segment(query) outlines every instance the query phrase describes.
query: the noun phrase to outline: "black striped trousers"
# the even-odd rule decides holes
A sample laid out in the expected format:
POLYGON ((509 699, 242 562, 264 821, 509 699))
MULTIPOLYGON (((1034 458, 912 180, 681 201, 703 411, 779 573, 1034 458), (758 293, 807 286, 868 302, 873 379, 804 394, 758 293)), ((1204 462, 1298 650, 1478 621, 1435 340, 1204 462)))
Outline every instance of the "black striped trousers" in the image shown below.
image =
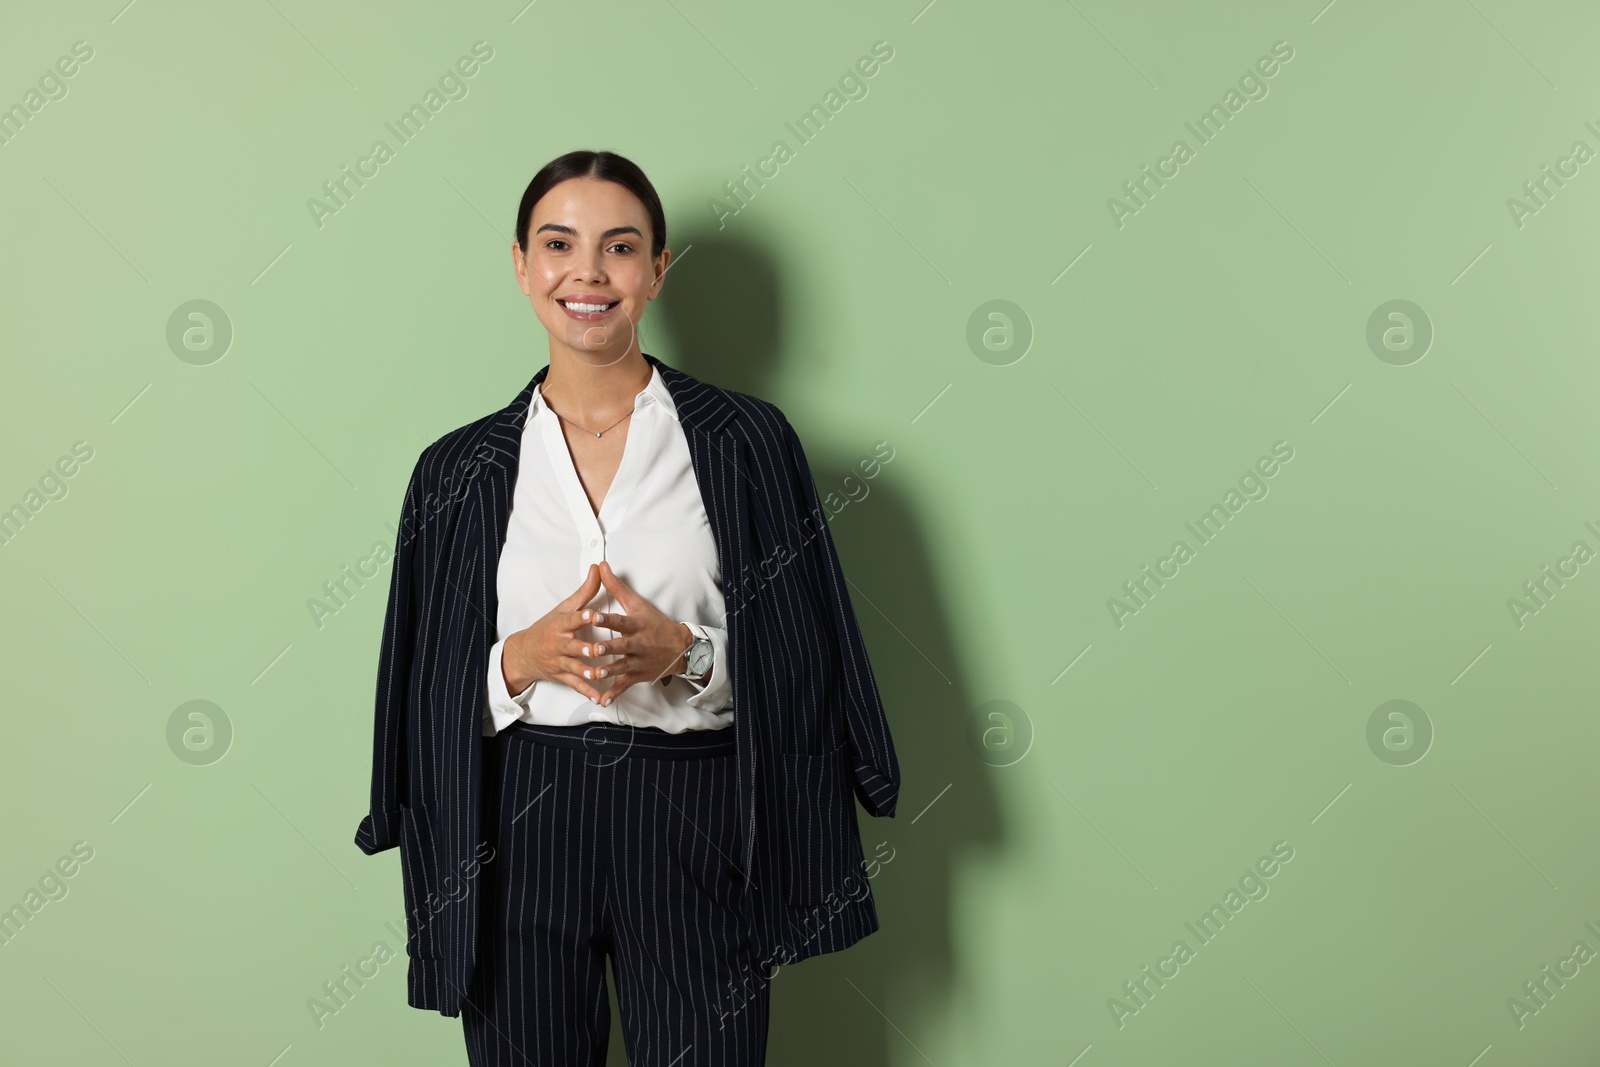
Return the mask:
POLYGON ((472 1067, 600 1067, 605 1063, 610 1024, 604 958, 611 958, 630 1067, 759 1067, 765 1060, 770 987, 754 966, 740 893, 735 740, 732 728, 671 734, 658 729, 595 724, 559 728, 516 722, 486 741, 484 833, 496 847, 495 860, 482 867, 477 964, 461 1017, 472 1067))

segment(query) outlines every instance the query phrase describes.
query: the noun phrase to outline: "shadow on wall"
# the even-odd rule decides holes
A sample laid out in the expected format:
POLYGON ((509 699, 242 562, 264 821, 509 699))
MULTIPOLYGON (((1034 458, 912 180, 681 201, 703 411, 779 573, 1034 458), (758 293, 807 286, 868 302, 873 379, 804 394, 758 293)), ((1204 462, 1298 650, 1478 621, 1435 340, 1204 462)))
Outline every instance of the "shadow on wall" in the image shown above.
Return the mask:
MULTIPOLYGON (((857 807, 864 854, 894 855, 871 882, 882 928, 853 947, 782 968, 774 981, 767 1063, 775 1067, 837 1063, 875 1067, 917 1056, 900 1030, 945 1010, 956 991, 952 983, 951 880, 959 855, 1004 844, 989 768, 969 744, 974 698, 961 670, 954 631, 922 537, 923 516, 897 490, 892 462, 865 483, 856 464, 873 456, 875 442, 887 440, 900 458, 916 449, 937 423, 910 425, 917 406, 907 398, 866 425, 797 426, 823 501, 831 490, 846 498, 846 477, 868 486, 829 522, 886 709, 901 769, 902 785, 895 819, 874 819, 857 807)), ((788 406, 775 387, 799 367, 783 368, 787 315, 780 266, 766 249, 711 230, 677 234, 676 248, 693 249, 669 268, 667 283, 644 325, 644 349, 653 353, 649 333, 671 337, 675 366, 706 381, 788 406)), ((851 388, 848 368, 855 353, 829 355, 826 370, 840 390, 851 388)), ((609 1063, 624 1064, 620 1032, 613 1034, 609 1063)), ((936 1049, 922 1049, 935 1062, 942 1061, 936 1049)))

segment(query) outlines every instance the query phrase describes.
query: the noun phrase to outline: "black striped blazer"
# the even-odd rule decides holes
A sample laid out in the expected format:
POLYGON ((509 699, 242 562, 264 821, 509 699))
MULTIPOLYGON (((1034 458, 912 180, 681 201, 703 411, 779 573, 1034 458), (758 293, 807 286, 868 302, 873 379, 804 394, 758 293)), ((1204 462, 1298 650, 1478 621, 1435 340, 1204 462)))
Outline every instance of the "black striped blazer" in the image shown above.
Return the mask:
MULTIPOLYGON (((673 396, 717 546, 725 597, 737 751, 744 899, 758 968, 848 947, 879 928, 851 794, 875 817, 893 817, 900 783, 897 759, 875 680, 805 453, 787 417, 771 402, 711 385, 645 354, 673 396)), ((549 371, 546 365, 507 407, 446 434, 421 452, 405 493, 378 664, 370 810, 360 823, 355 842, 368 855, 399 846, 407 920, 408 1004, 457 1017, 475 960, 478 874, 493 858, 493 843, 479 840, 483 747, 481 729, 489 648, 497 638, 497 569, 508 521, 524 423, 534 388, 549 371)))

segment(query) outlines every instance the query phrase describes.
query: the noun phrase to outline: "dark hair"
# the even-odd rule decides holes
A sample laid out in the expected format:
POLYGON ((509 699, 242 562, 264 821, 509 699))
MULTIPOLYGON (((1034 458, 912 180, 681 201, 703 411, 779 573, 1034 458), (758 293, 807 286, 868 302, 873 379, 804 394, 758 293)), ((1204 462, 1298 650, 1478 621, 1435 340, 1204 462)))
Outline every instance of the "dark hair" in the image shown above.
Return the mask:
POLYGON ((519 249, 526 253, 527 232, 534 206, 554 186, 569 179, 587 177, 618 183, 631 192, 644 204, 650 219, 652 246, 651 260, 660 256, 666 245, 667 224, 661 202, 656 190, 640 168, 626 157, 607 151, 576 150, 558 157, 541 168, 527 187, 520 202, 516 222, 516 239, 519 249))

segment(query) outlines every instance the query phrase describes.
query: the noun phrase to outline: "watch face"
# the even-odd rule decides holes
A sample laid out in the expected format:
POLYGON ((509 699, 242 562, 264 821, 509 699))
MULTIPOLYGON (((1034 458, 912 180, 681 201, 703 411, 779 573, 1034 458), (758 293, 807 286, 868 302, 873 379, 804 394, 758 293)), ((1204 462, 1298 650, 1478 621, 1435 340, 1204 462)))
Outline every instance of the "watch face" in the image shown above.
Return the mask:
POLYGON ((705 673, 710 664, 712 657, 712 647, 710 642, 703 638, 697 638, 691 646, 687 659, 689 674, 696 676, 705 673))

